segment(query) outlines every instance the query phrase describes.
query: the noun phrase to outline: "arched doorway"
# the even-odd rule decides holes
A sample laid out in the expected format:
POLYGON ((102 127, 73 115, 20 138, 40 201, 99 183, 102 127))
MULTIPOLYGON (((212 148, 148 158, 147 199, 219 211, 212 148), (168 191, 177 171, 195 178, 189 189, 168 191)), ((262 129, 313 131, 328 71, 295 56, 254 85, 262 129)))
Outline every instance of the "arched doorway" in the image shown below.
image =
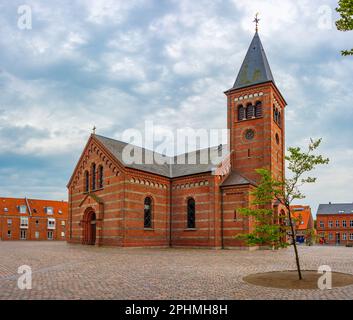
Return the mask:
POLYGON ((83 244, 90 245, 95 245, 96 241, 96 215, 94 211, 90 210, 85 213, 83 223, 83 244))

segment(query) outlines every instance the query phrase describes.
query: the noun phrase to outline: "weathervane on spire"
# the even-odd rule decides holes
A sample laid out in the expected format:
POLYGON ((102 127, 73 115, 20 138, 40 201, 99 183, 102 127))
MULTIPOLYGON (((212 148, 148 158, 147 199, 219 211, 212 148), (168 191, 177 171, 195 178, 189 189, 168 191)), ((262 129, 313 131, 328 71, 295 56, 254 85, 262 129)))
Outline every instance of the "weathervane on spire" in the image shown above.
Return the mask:
POLYGON ((254 21, 253 21, 256 25, 256 32, 258 32, 258 26, 260 19, 258 17, 259 13, 256 13, 254 21))
POLYGON ((95 125, 92 129, 92 134, 94 134, 95 136, 96 132, 96 127, 95 125))

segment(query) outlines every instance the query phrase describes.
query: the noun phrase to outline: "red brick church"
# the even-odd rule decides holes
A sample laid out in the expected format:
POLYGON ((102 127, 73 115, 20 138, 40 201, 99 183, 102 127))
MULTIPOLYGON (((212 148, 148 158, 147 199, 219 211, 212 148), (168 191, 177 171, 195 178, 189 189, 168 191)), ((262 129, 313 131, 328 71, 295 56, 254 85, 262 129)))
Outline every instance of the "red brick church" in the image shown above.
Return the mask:
MULTIPOLYGON (((173 247, 242 248, 246 247, 241 241, 233 239, 236 234, 247 232, 253 228, 253 221, 240 215, 236 209, 249 206, 251 202, 250 194, 258 179, 255 168, 268 168, 274 176, 280 179, 284 177, 285 108, 286 103, 275 83, 268 61, 257 31, 256 31, 233 87, 224 92, 227 98, 227 127, 230 131, 228 153, 215 164, 212 160, 225 146, 212 147, 207 150, 209 163, 199 162, 200 150, 187 154, 187 158, 192 156, 197 158, 196 164, 174 164, 179 156, 165 158, 169 161, 165 165, 156 164, 125 164, 122 155, 126 143, 95 134, 91 135, 76 166, 68 184, 69 200, 69 242, 91 245, 107 245, 125 247, 141 247, 148 246, 173 247)), ((145 156, 155 156, 154 152, 141 148, 145 156)), ((280 209, 275 202, 273 206, 275 217, 280 209)))

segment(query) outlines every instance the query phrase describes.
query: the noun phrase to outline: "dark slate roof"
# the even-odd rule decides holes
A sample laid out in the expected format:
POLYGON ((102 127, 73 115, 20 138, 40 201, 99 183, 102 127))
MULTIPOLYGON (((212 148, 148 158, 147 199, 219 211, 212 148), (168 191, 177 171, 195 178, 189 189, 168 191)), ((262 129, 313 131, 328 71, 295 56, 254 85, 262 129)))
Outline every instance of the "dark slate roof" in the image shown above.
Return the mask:
POLYGON ((93 136, 100 141, 111 153, 116 159, 126 167, 135 169, 163 176, 171 178, 179 177, 201 173, 212 172, 223 160, 223 158, 218 159, 220 153, 223 149, 225 152, 224 157, 228 154, 226 145, 223 145, 220 150, 218 146, 199 150, 173 157, 169 157, 147 149, 135 146, 133 147, 141 151, 143 161, 143 164, 138 164, 134 163, 130 164, 123 161, 123 150, 128 144, 124 142, 98 135, 93 136), (163 164, 155 161, 156 157, 162 160, 163 164), (146 163, 145 159, 152 159, 151 164, 146 163), (178 164, 184 157, 185 159, 184 164, 178 164))
POLYGON ((229 186, 240 185, 244 185, 251 184, 255 185, 255 182, 252 181, 239 174, 238 172, 234 171, 233 171, 222 184, 221 186, 224 187, 229 186))
POLYGON ((341 204, 320 204, 317 211, 317 214, 346 214, 353 213, 353 203, 343 203, 341 204))
POLYGON ((270 81, 275 83, 268 61, 258 33, 256 32, 247 53, 234 84, 233 89, 241 88, 256 84, 264 83, 270 81))

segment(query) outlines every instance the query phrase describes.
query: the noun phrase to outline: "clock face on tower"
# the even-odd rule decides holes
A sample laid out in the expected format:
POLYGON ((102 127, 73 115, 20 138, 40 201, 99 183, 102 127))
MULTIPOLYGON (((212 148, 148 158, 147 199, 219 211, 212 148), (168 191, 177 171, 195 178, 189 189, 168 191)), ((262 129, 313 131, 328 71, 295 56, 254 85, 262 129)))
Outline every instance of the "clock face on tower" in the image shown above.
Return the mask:
POLYGON ((245 133, 245 137, 247 140, 251 140, 253 139, 255 135, 255 131, 251 129, 247 129, 245 133))

